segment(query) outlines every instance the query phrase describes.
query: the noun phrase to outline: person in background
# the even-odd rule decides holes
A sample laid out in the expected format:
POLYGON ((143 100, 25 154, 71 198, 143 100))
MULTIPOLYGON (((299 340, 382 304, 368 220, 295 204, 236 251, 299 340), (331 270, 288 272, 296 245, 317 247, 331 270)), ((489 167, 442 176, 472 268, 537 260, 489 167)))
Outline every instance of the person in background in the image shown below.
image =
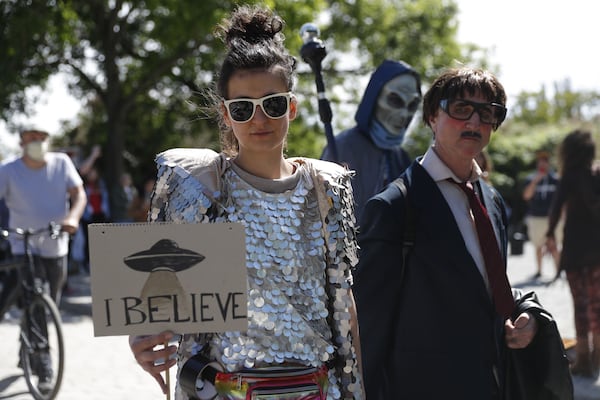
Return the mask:
POLYGON ((543 254, 547 251, 551 254, 555 267, 555 273, 557 277, 559 272, 560 252, 559 248, 560 246, 562 233, 560 227, 555 237, 558 245, 551 249, 546 247, 546 234, 548 230, 548 216, 551 203, 559 182, 559 178, 556 172, 552 168, 550 162, 550 153, 546 151, 541 150, 536 152, 536 171, 527 176, 523 193, 523 198, 527 203, 527 212, 525 218, 528 236, 531 243, 535 246, 536 264, 536 272, 533 278, 540 278, 542 275, 543 254))
POLYGON ((91 169, 95 167, 96 161, 101 157, 102 153, 101 146, 96 144, 92 148, 89 155, 78 164, 76 164, 78 170, 81 176, 85 177, 91 169))
POLYGON ((114 217, 112 222, 132 222, 133 220, 130 214, 130 210, 134 202, 139 196, 138 190, 134 184, 130 173, 125 172, 121 175, 120 184, 120 189, 122 193, 123 198, 121 202, 123 207, 125 211, 119 212, 120 217, 114 217))
POLYGON ((83 269, 88 272, 90 267, 89 262, 89 244, 88 225, 95 223, 106 223, 111 221, 111 215, 109 194, 106 185, 99 172, 96 166, 91 166, 83 177, 84 187, 88 201, 81 219, 82 229, 84 236, 84 256, 83 269))
POLYGON ((136 190, 136 196, 132 200, 129 207, 128 214, 130 219, 134 222, 146 222, 148 218, 148 213, 150 209, 151 201, 151 196, 153 192, 156 181, 154 177, 148 177, 144 182, 143 186, 140 189, 142 190, 136 190))
POLYGON ((338 158, 334 161, 332 150, 328 145, 324 150, 321 159, 332 161, 347 165, 349 169, 357 172, 352 184, 354 193, 356 218, 359 222, 365 204, 369 198, 379 192, 390 182, 400 175, 403 170, 410 164, 411 160, 408 154, 402 147, 402 143, 421 101, 421 86, 419 74, 409 65, 402 61, 385 60, 374 72, 371 77, 355 115, 356 126, 342 132, 334 137, 338 158))
MULTIPOLYGON (((247 330, 184 335, 179 346, 158 346, 173 338, 172 333, 130 337, 131 350, 139 364, 152 375, 166 392, 166 384, 160 373, 175 365, 170 356, 177 353, 179 371, 185 370, 193 362, 212 362, 212 370, 223 370, 220 375, 204 374, 199 387, 195 373, 192 382, 180 373, 175 391, 175 399, 202 398, 241 399, 257 398, 247 392, 249 373, 266 377, 262 385, 271 387, 278 385, 285 394, 276 397, 290 399, 363 399, 358 332, 351 287, 351 268, 356 264, 356 242, 354 225, 351 172, 335 163, 303 158, 288 159, 283 156, 290 123, 298 114, 298 102, 293 92, 296 61, 284 47, 282 32, 284 21, 269 9, 258 6, 239 6, 219 26, 217 32, 224 40, 228 49, 218 75, 215 106, 221 119, 223 153, 219 154, 207 149, 172 149, 157 155, 159 171, 150 214, 150 221, 205 222, 240 222, 245 226, 248 297, 247 330), (166 363, 155 365, 157 359, 168 359, 166 363), (233 388, 222 379, 235 381, 233 388), (300 385, 307 380, 312 381, 311 385, 300 385), (287 382, 282 389, 282 377, 287 382), (275 373, 279 379, 270 378, 275 373)), ((272 394, 261 398, 276 398, 272 394)))
MULTIPOLYGON (((72 237, 69 250, 69 274, 74 275, 83 272, 89 272, 87 238, 87 227, 91 213, 89 207, 92 207, 87 202, 84 215, 80 221, 80 227, 72 237)), ((91 172, 96 167, 96 163, 102 154, 101 146, 97 144, 92 146, 90 154, 85 158, 81 160, 79 148, 73 149, 67 152, 74 162, 81 177, 85 180, 86 175, 90 172, 94 174, 98 172, 91 172)), ((65 294, 69 295, 71 291, 68 278, 65 287, 65 294)))
POLYGON ((359 263, 355 272, 354 288, 361 339, 364 378, 367 396, 369 400, 408 399, 486 399, 499 400, 504 398, 504 352, 506 348, 523 349, 531 343, 537 331, 538 322, 531 313, 517 311, 505 270, 507 258, 507 223, 504 203, 498 192, 482 178, 482 171, 475 159, 489 142, 492 132, 502 124, 506 114, 506 93, 497 78, 487 71, 464 67, 445 71, 432 84, 423 99, 423 121, 433 132, 434 141, 424 155, 413 162, 401 176, 405 185, 393 184, 367 202, 361 222, 359 263), (408 256, 403 258, 404 237, 414 236, 408 256))
MULTIPOLYGON (((33 237, 30 244, 34 259, 36 275, 48 283, 49 293, 56 303, 60 304, 61 294, 67 275, 67 257, 69 241, 69 234, 74 234, 78 227, 80 219, 86 204, 86 197, 81 178, 69 156, 65 153, 48 151, 48 132, 29 128, 20 133, 20 144, 23 150, 22 156, 0 166, 0 198, 5 199, 10 215, 9 224, 10 228, 39 229, 49 226, 50 221, 60 223, 63 231, 58 238, 52 238, 49 232, 33 237)), ((42 392, 50 389, 49 384, 53 372, 48 353, 40 354, 36 373, 39 378, 39 387, 42 392)), ((21 238, 10 236, 12 254, 23 257, 24 247, 21 238)), ((4 284, 16 285, 17 276, 13 274, 12 281, 4 284)), ((2 297, 1 302, 9 301, 2 297)))
POLYGON ((571 369, 572 374, 587 377, 596 377, 600 369, 600 181, 600 171, 594 164, 596 146, 589 131, 576 130, 569 133, 562 141, 559 151, 561 177, 550 208, 546 245, 549 250, 557 250, 557 231, 560 218, 564 214, 564 233, 559 268, 565 271, 572 295, 576 336, 576 359, 571 369))
POLYGON ((124 172, 121 177, 120 183, 126 196, 128 206, 130 204, 134 197, 138 195, 137 189, 133 183, 133 181, 130 173, 126 172, 124 172))
MULTIPOLYGON (((66 259, 69 235, 76 231, 86 203, 86 198, 81 179, 71 160, 66 154, 48 151, 48 133, 40 130, 23 130, 20 135, 23 152, 21 157, 0 166, 0 198, 4 198, 10 214, 10 227, 40 229, 52 222, 61 223, 64 233, 56 240, 51 239, 49 232, 32 241, 32 250, 36 259, 37 272, 49 283, 51 296, 59 305, 62 286, 66 277, 66 259)), ((13 237, 11 244, 13 254, 23 254, 23 243, 13 237)))

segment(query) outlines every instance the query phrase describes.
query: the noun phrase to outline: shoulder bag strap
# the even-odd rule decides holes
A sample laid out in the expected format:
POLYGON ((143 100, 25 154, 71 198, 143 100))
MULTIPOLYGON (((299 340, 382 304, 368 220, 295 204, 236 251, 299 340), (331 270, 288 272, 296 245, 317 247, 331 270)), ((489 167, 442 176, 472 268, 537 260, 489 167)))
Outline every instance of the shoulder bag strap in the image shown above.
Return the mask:
POLYGON ((409 254, 415 243, 416 229, 416 217, 409 200, 408 190, 403 174, 392 182, 400 191, 403 195, 404 203, 404 215, 405 227, 403 235, 403 242, 402 257, 403 261, 401 275, 402 277, 407 264, 409 254))

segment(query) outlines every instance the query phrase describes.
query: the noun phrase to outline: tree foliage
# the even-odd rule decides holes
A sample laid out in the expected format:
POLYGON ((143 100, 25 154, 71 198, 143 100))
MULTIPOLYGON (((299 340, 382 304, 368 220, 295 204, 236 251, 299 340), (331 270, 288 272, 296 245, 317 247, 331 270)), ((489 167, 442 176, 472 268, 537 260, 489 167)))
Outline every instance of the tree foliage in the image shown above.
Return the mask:
MULTIPOLYGON (((87 148, 100 143, 104 151, 102 168, 111 190, 116 189, 119 176, 126 168, 144 175, 153 170, 153 155, 169 147, 182 146, 207 146, 218 149, 218 128, 210 116, 207 94, 215 79, 214 73, 223 53, 223 46, 213 35, 214 26, 237 5, 237 1, 209 0, 6 0, 0 6, 0 28, 4 39, 0 45, 0 115, 10 124, 13 113, 27 111, 24 89, 37 85, 43 86, 49 76, 59 71, 68 76, 70 92, 86 106, 78 123, 65 132, 64 141, 87 148)), ((299 55, 302 44, 298 31, 304 23, 313 21, 319 24, 328 51, 323 72, 334 111, 335 132, 354 124, 353 116, 369 74, 385 58, 405 60, 421 72, 424 83, 455 60, 466 62, 478 48, 471 46, 463 50, 456 40, 457 8, 453 1, 437 0, 399 0, 307 1, 281 0, 261 2, 276 10, 286 21, 286 43, 292 54, 299 55)), ((318 118, 313 77, 309 67, 299 57, 298 94, 304 106, 290 133, 287 154, 318 157, 324 144, 323 128, 318 118)))
POLYGON ((543 86, 539 91, 527 92, 522 92, 518 95, 514 106, 511 107, 512 118, 516 121, 526 123, 532 125, 548 123, 559 123, 565 120, 578 120, 583 121, 591 119, 596 115, 600 114, 600 94, 592 91, 581 91, 577 92, 572 89, 569 79, 562 82, 555 82, 551 93, 543 86))
MULTIPOLYGON (((431 0, 410 1, 402 0, 357 0, 355 1, 337 1, 331 3, 331 22, 324 30, 324 36, 330 37, 340 51, 346 53, 350 52, 361 59, 359 64, 363 72, 370 72, 385 59, 403 60, 411 65, 422 74, 425 83, 455 60, 461 60, 461 48, 456 39, 458 24, 457 18, 458 8, 454 2, 431 0)), ((332 63, 335 70, 344 70, 343 61, 338 57, 332 63)))
POLYGON ((60 64, 61 42, 58 38, 64 37, 60 15, 56 12, 53 2, 7 0, 0 3, 0 63, 0 117, 10 121, 10 117, 13 112, 28 112, 29 108, 25 96, 25 89, 30 87, 44 84, 50 75, 57 72, 60 64))

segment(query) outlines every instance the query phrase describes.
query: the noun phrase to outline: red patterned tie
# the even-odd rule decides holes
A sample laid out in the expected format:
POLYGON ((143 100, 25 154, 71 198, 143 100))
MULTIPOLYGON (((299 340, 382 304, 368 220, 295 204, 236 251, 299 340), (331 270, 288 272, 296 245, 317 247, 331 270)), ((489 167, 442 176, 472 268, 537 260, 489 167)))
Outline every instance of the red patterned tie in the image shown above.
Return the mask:
POLYGON ((503 260, 498 245, 491 221, 485 208, 475 193, 471 182, 463 182, 459 183, 450 178, 449 180, 459 186, 466 194, 472 211, 481 248, 496 310, 498 314, 505 318, 510 317, 514 308, 514 301, 508 280, 505 271, 503 260))

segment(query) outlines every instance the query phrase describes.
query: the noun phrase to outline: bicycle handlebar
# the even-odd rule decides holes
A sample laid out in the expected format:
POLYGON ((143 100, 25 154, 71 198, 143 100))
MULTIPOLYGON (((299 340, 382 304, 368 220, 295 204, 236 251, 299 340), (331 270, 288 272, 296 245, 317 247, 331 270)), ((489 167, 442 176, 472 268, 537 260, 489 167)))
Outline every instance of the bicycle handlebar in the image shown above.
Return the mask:
MULTIPOLYGON (((54 240, 57 239, 62 229, 62 225, 55 222, 50 222, 46 227, 37 229, 27 228, 29 229, 17 228, 0 228, 0 239, 6 239, 12 235, 18 235, 25 243, 25 254, 30 254, 29 247, 29 241, 30 237, 41 234, 45 232, 49 232, 50 238, 54 240)), ((6 270, 23 266, 22 262, 11 257, 11 258, 4 260, 0 260, 0 270, 6 270)))
POLYGON ((52 239, 56 239, 59 235, 62 230, 62 225, 58 223, 52 221, 46 227, 37 229, 9 228, 2 228, 0 231, 0 237, 4 238, 8 238, 12 234, 16 234, 22 237, 29 236, 34 236, 45 232, 49 232, 52 239))

